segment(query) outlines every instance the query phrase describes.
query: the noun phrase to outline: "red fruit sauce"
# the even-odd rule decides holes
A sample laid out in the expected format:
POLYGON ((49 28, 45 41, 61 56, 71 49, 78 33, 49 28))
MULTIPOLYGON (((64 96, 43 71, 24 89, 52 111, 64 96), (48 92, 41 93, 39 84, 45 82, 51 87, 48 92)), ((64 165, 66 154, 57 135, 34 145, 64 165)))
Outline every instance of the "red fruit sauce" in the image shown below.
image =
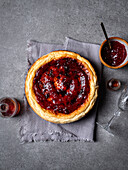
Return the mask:
POLYGON ((37 70, 35 77, 33 81, 33 87, 37 102, 39 103, 42 108, 44 108, 48 110, 54 111, 55 114, 60 113, 67 114, 71 113, 80 107, 85 101, 88 97, 88 95, 90 91, 89 81, 90 79, 90 75, 87 69, 81 62, 79 62, 75 59, 74 59, 66 57, 57 60, 53 60, 50 62, 44 65, 37 70))
POLYGON ((110 65, 111 66, 118 66, 123 63, 127 55, 127 53, 124 45, 117 41, 113 41, 109 42, 111 43, 111 50, 109 47, 108 43, 106 42, 102 49, 101 54, 102 58, 106 64, 110 65))

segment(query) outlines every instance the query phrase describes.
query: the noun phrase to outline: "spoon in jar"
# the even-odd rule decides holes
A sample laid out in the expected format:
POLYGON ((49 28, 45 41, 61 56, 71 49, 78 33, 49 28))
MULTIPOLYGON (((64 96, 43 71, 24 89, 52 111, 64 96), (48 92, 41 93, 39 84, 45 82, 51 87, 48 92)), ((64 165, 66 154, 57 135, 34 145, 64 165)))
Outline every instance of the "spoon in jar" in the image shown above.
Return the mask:
POLYGON ((104 26, 103 22, 101 22, 101 26, 104 33, 106 39, 108 43, 110 49, 111 51, 111 44, 109 39, 107 35, 107 33, 104 26))

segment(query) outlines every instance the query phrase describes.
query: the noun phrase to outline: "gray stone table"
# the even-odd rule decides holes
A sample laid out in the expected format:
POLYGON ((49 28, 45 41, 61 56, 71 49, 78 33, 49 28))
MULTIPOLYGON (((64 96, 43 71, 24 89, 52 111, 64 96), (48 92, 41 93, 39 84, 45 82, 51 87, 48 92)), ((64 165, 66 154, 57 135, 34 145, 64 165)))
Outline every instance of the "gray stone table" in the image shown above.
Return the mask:
MULTIPOLYGON (((13 96, 22 102, 23 93, 24 79, 23 75, 27 66, 26 55, 26 41, 29 39, 35 39, 42 42, 53 43, 58 43, 63 44, 66 35, 78 40, 99 44, 105 39, 99 23, 103 21, 106 27, 109 36, 118 36, 128 41, 128 0, 55 0, 0 0, 0 97, 7 96, 13 96)), ((18 131, 20 116, 9 120, 0 118, 0 170, 60 170, 64 169, 67 170, 71 169, 82 170, 84 169, 89 170, 128 170, 128 115, 125 111, 117 120, 113 122, 113 127, 115 131, 115 137, 111 136, 99 127, 96 130, 96 142, 92 143, 86 142, 70 142, 66 143, 54 142, 44 142, 25 144, 23 145, 19 144, 18 131)), ((117 100, 121 91, 115 92, 107 90, 105 85, 107 80, 111 78, 118 78, 124 83, 128 82, 128 65, 123 68, 116 70, 104 67, 103 74, 101 96, 98 111, 98 121, 103 122, 107 121, 110 118, 117 107, 117 100)))

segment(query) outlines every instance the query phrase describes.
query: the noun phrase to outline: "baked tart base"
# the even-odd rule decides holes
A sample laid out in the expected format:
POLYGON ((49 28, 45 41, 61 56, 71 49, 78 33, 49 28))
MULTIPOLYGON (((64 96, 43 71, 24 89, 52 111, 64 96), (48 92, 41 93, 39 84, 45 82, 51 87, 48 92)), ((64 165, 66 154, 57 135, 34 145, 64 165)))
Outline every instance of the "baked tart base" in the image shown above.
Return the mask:
POLYGON ((32 66, 28 72, 25 83, 25 93, 29 104, 36 114, 37 114, 42 118, 48 121, 55 123, 61 124, 73 122, 78 120, 86 115, 90 111, 94 104, 98 95, 97 77, 93 67, 92 66, 89 61, 77 54, 73 52, 65 51, 55 51, 43 56, 36 61, 32 66))

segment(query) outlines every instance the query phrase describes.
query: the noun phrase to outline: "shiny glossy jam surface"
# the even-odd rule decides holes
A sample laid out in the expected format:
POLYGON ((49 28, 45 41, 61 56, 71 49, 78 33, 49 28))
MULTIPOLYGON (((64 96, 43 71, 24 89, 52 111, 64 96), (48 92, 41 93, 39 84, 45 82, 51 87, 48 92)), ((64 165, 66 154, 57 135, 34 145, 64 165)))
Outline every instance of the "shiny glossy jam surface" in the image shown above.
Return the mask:
POLYGON ((67 114, 71 113, 80 107, 85 101, 88 97, 90 90, 90 84, 89 86, 90 79, 90 75, 88 69, 80 62, 78 60, 67 57, 56 60, 53 60, 50 62, 40 67, 37 71, 35 77, 33 81, 33 87, 37 102, 39 103, 42 108, 49 110, 56 114, 59 113, 67 114))
POLYGON ((118 66, 123 63, 127 55, 127 53, 124 45, 117 41, 111 41, 111 50, 109 47, 108 43, 105 44, 102 49, 101 54, 102 58, 104 61, 106 63, 111 66, 118 66))

